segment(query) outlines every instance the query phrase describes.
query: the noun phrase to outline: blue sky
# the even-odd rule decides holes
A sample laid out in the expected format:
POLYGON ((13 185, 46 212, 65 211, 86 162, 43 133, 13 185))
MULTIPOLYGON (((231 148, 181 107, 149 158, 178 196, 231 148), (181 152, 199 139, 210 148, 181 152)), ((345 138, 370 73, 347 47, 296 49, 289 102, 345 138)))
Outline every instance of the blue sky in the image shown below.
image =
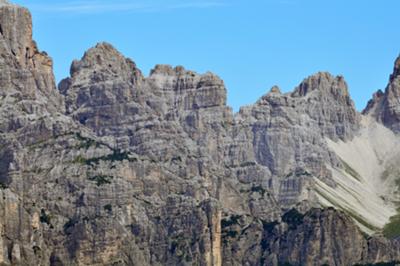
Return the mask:
POLYGON ((132 58, 146 76, 155 64, 182 65, 197 72, 213 71, 224 80, 228 90, 228 103, 237 111, 240 106, 253 103, 274 85, 279 85, 283 91, 290 91, 306 77, 318 71, 328 71, 336 75, 343 75, 349 84, 350 92, 359 110, 364 107, 374 91, 385 88, 395 59, 400 54, 400 27, 398 23, 398 12, 400 8, 400 1, 395 0, 126 0, 14 0, 14 2, 30 8, 33 14, 34 36, 40 48, 48 52, 54 59, 56 80, 67 77, 72 60, 81 57, 84 51, 101 41, 110 42, 126 56, 132 58))

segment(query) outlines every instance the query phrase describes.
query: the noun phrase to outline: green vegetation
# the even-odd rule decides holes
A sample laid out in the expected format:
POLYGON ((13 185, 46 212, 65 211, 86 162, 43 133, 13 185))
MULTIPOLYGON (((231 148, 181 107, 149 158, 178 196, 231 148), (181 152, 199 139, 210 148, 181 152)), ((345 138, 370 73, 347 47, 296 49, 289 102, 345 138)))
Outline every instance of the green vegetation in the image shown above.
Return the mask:
POLYGON ((222 219, 221 222, 221 227, 224 228, 234 225, 239 224, 239 222, 240 216, 238 215, 233 215, 228 218, 230 219, 222 219))
POLYGON ((108 205, 103 206, 104 210, 109 211, 107 212, 112 212, 112 205, 110 204, 106 204, 108 205))
POLYGON ((35 255, 38 255, 41 250, 41 248, 40 247, 35 245, 34 247, 33 245, 33 250, 35 255))
POLYGON ((51 225, 51 216, 49 214, 48 215, 44 209, 41 209, 40 220, 41 223, 45 223, 49 225, 51 225))
POLYGON ((112 176, 100 175, 95 175, 97 176, 89 177, 89 180, 94 181, 95 181, 97 186, 101 186, 106 184, 110 184, 112 179, 114 178, 112 176))
POLYGON ((312 176, 312 174, 303 169, 297 169, 297 170, 286 175, 286 178, 292 177, 292 176, 296 177, 303 176, 312 176))
POLYGON ((181 156, 173 156, 175 157, 171 158, 171 162, 182 162, 183 161, 181 156))
MULTIPOLYGON (((221 221, 222 235, 223 243, 226 244, 229 242, 228 238, 236 238, 239 234, 240 229, 237 228, 238 225, 239 227, 239 221, 241 217, 240 215, 231 215, 229 218, 223 219, 221 221), (235 226, 236 227, 231 227, 231 226, 235 226)), ((245 232, 243 231, 241 234, 242 234, 245 232)))
POLYGON ((270 234, 271 234, 276 225, 280 224, 276 221, 270 222, 262 221, 263 225, 264 232, 265 231, 270 234))
POLYGON ((390 262, 381 262, 370 264, 356 264, 352 266, 395 266, 400 264, 400 262, 398 261, 394 261, 390 262))
POLYGON ((185 261, 188 262, 192 262, 193 259, 190 254, 187 254, 185 257, 185 261))
POLYGON ((189 248, 188 243, 185 239, 187 239, 188 236, 186 236, 182 233, 179 234, 174 236, 170 236, 169 249, 171 253, 176 255, 180 260, 183 260, 188 253, 189 248))
POLYGON ((107 155, 99 157, 91 158, 87 159, 79 155, 74 159, 73 163, 85 164, 91 166, 97 165, 101 161, 111 161, 111 162, 127 160, 130 161, 135 161, 137 160, 133 158, 129 158, 129 153, 127 152, 122 152, 119 150, 114 150, 112 154, 107 155))
POLYGON ((388 223, 384 226, 383 233, 386 237, 391 238, 395 238, 399 236, 400 236, 400 208, 397 210, 398 212, 399 213, 391 217, 389 223, 388 223))
POLYGON ((341 160, 341 162, 343 165, 345 172, 351 176, 355 179, 360 182, 361 181, 361 177, 357 171, 356 171, 349 165, 343 160, 341 160))
POLYGON ((398 190, 400 190, 400 179, 396 179, 395 181, 395 185, 396 185, 398 190))
POLYGON ((247 167, 256 165, 256 163, 254 162, 244 162, 240 164, 240 167, 247 167))
POLYGON ((230 238, 235 238, 238 234, 239 233, 233 230, 231 230, 229 231, 223 232, 225 233, 224 235, 230 238))
POLYGON ((82 156, 80 155, 76 157, 72 162, 72 163, 77 164, 84 164, 86 163, 86 159, 82 156))
POLYGON ((75 218, 72 218, 70 219, 65 223, 63 227, 65 235, 66 234, 71 234, 70 229, 74 227, 78 222, 79 221, 75 218))
POLYGON ((0 182, 0 189, 7 189, 8 187, 8 185, 2 182, 0 182))
POLYGON ((84 137, 79 133, 75 133, 75 137, 80 141, 80 145, 79 143, 78 148, 82 148, 87 149, 93 146, 93 147, 97 147, 96 148, 101 146, 101 143, 95 141, 95 140, 85 137, 84 137))
POLYGON ((294 266, 292 264, 288 262, 283 262, 285 263, 278 263, 278 266, 294 266))
POLYGON ((288 224, 290 229, 295 229, 300 225, 303 223, 304 215, 299 212, 294 208, 289 211, 285 213, 282 217, 282 221, 288 224))
POLYGON ((259 186, 254 186, 251 188, 251 192, 257 192, 264 196, 264 195, 266 191, 262 186, 258 185, 259 186))

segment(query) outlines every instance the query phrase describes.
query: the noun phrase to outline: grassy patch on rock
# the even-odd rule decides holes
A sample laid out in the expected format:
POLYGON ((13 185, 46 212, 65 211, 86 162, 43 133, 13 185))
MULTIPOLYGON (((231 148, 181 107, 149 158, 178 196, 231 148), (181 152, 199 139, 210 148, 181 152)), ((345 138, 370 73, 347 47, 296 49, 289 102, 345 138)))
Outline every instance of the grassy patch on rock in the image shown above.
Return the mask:
POLYGON ((290 229, 296 229, 299 225, 303 224, 304 215, 300 213, 300 212, 293 208, 287 212, 282 216, 282 221, 288 224, 290 229))
POLYGON ((233 215, 228 218, 224 219, 221 220, 221 227, 224 228, 234 225, 240 224, 239 223, 240 216, 238 215, 233 215))
POLYGON ((112 176, 100 175, 95 175, 97 176, 89 177, 89 180, 94 181, 95 181, 97 186, 101 186, 107 184, 111 184, 111 180, 114 178, 112 176))
POLYGON ((352 266, 395 266, 400 264, 400 262, 398 261, 394 261, 390 262, 382 262, 367 264, 356 264, 352 266))
POLYGON ((383 229, 383 234, 388 238, 395 238, 400 236, 400 208, 397 209, 398 213, 390 218, 390 219, 389 223, 386 224, 383 229))
POLYGON ((134 158, 130 158, 128 152, 123 152, 119 150, 114 150, 112 154, 106 155, 100 157, 90 158, 85 158, 82 156, 77 156, 73 161, 73 163, 81 164, 85 164, 91 166, 97 165, 101 161, 107 161, 111 162, 127 160, 131 162, 137 160, 134 158))
POLYGON ((80 141, 78 148, 80 148, 87 149, 91 147, 95 147, 97 148, 101 146, 102 144, 90 138, 84 137, 79 133, 76 133, 75 135, 76 139, 80 141))

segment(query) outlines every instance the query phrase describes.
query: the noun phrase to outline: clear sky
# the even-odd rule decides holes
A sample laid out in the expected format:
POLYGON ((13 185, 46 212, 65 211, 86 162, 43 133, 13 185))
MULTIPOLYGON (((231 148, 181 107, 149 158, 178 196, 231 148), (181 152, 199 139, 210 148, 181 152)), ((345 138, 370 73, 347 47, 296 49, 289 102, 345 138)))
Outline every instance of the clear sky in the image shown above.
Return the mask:
POLYGON ((34 36, 40 48, 48 52, 54 59, 56 79, 60 80, 68 75, 72 60, 81 57, 84 51, 101 41, 106 41, 112 44, 126 56, 132 58, 146 76, 155 64, 182 65, 186 68, 201 73, 209 70, 217 74, 224 80, 228 90, 228 103, 237 111, 240 106, 253 103, 274 85, 279 85, 283 91, 290 91, 306 77, 318 71, 328 71, 336 75, 344 75, 349 85, 351 94, 359 110, 363 108, 375 90, 385 88, 395 60, 400 51, 399 0, 127 0, 10 0, 27 7, 33 12, 34 36))

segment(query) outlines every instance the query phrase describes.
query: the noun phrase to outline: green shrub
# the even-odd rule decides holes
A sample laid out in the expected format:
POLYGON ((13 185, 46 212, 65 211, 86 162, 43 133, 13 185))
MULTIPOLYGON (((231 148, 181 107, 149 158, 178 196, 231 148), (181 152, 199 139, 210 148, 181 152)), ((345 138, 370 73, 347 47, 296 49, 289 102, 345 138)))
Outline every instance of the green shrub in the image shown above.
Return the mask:
POLYGON ((257 185, 259 186, 253 186, 251 189, 252 192, 257 192, 264 196, 264 195, 266 191, 261 185, 257 185))
POLYGON ((110 204, 108 204, 103 207, 104 209, 105 210, 109 212, 112 212, 112 205, 110 204))
POLYGON ((0 189, 7 189, 9 186, 6 184, 2 182, 0 182, 0 189))
POLYGON ((78 156, 74 159, 72 163, 79 164, 85 164, 87 160, 82 156, 80 155, 78 156))
POLYGON ((49 225, 51 225, 51 216, 49 214, 48 215, 44 209, 41 209, 40 220, 41 223, 45 223, 49 225))
POLYGON ((91 158, 84 158, 84 157, 80 155, 75 158, 73 162, 74 163, 85 164, 91 166, 97 165, 101 161, 108 161, 112 162, 119 161, 127 160, 132 162, 138 160, 134 158, 129 158, 129 152, 122 152, 119 150, 113 150, 113 153, 111 154, 99 157, 91 158))
POLYGON ((80 133, 76 133, 75 136, 80 142, 80 145, 79 143, 78 148, 82 148, 87 149, 93 146, 95 147, 99 147, 101 144, 92 139, 85 137, 83 137, 80 133))
POLYGON ((89 177, 90 182, 91 181, 95 181, 97 186, 101 186, 107 184, 111 184, 111 180, 114 178, 112 176, 100 175, 95 175, 97 176, 89 177))
POLYGON ((391 217, 389 223, 388 223, 384 226, 383 233, 387 238, 395 238, 400 236, 400 207, 398 210, 398 214, 395 214, 397 215, 391 217))
POLYGON ((227 237, 234 238, 238 235, 238 232, 231 230, 229 231, 227 231, 226 234, 227 237))
POLYGON ((294 266, 290 263, 288 262, 284 262, 282 263, 278 263, 278 266, 294 266))
POLYGON ((71 233, 70 230, 72 228, 78 223, 78 219, 74 218, 69 219, 64 225, 63 228, 65 234, 69 234, 71 233))
POLYGON ((279 224, 277 221, 270 222, 262 221, 263 225, 264 232, 265 231, 269 233, 269 234, 272 233, 272 232, 275 227, 275 226, 279 224))
POLYGON ((398 261, 394 261, 390 262, 381 262, 370 264, 356 264, 352 266, 394 266, 399 265, 400 262, 398 261))
POLYGON ((294 208, 282 215, 282 220, 286 223, 288 224, 290 229, 296 229, 297 227, 298 226, 302 224, 303 222, 304 215, 299 212, 295 209, 294 208))
POLYGON ((233 215, 228 219, 222 219, 221 222, 221 227, 223 228, 228 227, 232 225, 238 224, 240 217, 239 215, 233 215))

